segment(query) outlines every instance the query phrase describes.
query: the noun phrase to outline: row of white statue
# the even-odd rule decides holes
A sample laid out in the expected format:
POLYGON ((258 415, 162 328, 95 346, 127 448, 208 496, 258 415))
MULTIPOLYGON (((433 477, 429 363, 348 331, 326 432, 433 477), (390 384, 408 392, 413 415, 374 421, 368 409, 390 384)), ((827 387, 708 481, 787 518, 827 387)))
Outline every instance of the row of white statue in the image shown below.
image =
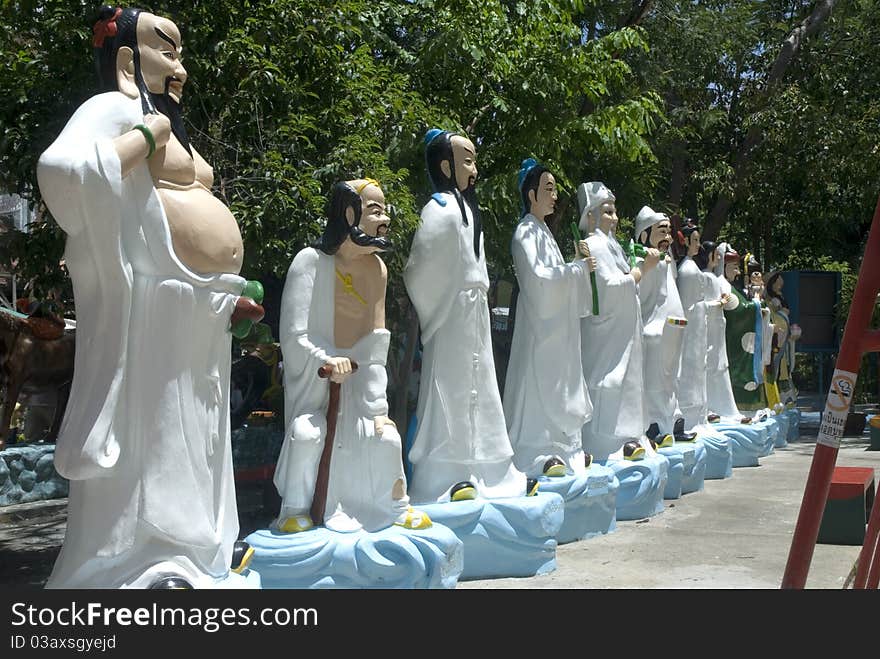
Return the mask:
MULTIPOLYGON (((523 496, 535 493, 537 478, 585 473, 592 460, 636 459, 674 441, 690 441, 711 412, 740 420, 748 405, 739 404, 728 373, 724 309, 757 304, 732 288, 721 271, 739 260, 724 244, 699 268, 699 230, 690 224, 681 231, 689 253, 678 265, 666 253, 674 239, 669 218, 644 206, 636 218, 635 239, 646 248, 623 250, 616 237, 615 195, 598 181, 579 185, 580 232, 575 259, 567 263, 545 220, 554 212, 557 194, 553 173, 529 159, 518 178, 524 211, 510 243, 520 292, 503 402, 496 383, 487 298, 489 283, 475 191, 477 149, 465 136, 434 129, 426 135, 426 162, 435 193, 424 208, 404 273, 406 288, 419 317, 423 353, 410 486, 403 473, 400 434, 388 415, 386 361, 391 336, 385 326, 386 267, 378 254, 390 247, 384 194, 378 182, 367 178, 338 183, 332 190, 326 228, 314 246, 298 252, 288 272, 282 299, 280 337, 284 359, 285 435, 274 478, 283 503, 275 528, 293 534, 321 524, 334 531, 427 528, 431 519, 411 504, 523 496)), ((56 453, 56 467, 71 481, 67 535, 49 585, 57 587, 163 587, 227 585, 246 567, 248 549, 238 539, 229 427, 230 322, 255 313, 239 276, 243 255, 241 235, 229 209, 211 193, 213 171, 190 145, 178 109, 186 72, 180 62, 180 33, 173 21, 136 10, 106 10, 95 29, 96 57, 108 91, 85 101, 40 160, 38 174, 43 199, 67 235, 66 260, 74 285, 78 321, 75 378, 56 453)), ((742 393, 759 393, 766 361, 752 315, 751 335, 741 341, 754 369, 742 393)))

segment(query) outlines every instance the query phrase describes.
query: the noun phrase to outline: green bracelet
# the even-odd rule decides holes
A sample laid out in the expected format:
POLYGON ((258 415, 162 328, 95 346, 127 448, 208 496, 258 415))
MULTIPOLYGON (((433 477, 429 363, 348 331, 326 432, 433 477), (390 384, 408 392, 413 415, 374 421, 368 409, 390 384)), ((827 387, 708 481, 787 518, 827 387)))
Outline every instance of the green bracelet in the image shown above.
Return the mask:
POLYGON ((149 151, 147 157, 148 159, 152 156, 156 149, 156 143, 153 135, 150 129, 146 125, 142 124, 138 124, 133 127, 133 129, 138 130, 143 134, 149 146, 149 151))

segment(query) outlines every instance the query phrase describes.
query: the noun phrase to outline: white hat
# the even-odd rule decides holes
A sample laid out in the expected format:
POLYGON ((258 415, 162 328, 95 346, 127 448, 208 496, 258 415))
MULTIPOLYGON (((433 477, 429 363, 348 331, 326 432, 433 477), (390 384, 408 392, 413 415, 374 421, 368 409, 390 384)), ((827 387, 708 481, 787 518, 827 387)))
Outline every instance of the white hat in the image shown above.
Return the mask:
POLYGON ((728 251, 733 250, 728 242, 722 242, 716 247, 719 257, 714 270, 714 274, 719 277, 724 278, 725 258, 728 251))
POLYGON ((580 211, 579 228, 585 231, 589 231, 587 219, 589 212, 601 206, 602 204, 616 199, 612 192, 601 182, 582 183, 578 188, 577 193, 580 211))
POLYGON ((655 211, 646 205, 639 212, 635 220, 635 238, 637 241, 641 233, 650 227, 662 221, 670 221, 670 219, 666 214, 655 211))

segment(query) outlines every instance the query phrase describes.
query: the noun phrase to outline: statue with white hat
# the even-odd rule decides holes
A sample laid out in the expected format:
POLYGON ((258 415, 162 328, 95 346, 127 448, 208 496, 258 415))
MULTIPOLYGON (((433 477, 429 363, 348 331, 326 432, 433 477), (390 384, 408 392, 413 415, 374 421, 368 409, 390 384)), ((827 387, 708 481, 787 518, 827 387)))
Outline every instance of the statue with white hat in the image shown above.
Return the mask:
POLYGON ((677 382, 686 322, 676 282, 677 272, 675 263, 668 252, 672 243, 672 224, 667 215, 644 205, 635 219, 635 238, 641 245, 664 253, 657 266, 643 274, 638 289, 643 321, 644 409, 648 426, 646 434, 660 448, 671 445, 675 441, 693 441, 697 435, 684 429, 684 419, 678 406, 677 395, 677 382))
POLYGON ((589 274, 596 267, 584 240, 580 240, 576 246, 578 257, 566 264, 557 243, 545 220, 555 212, 557 197, 555 176, 545 167, 530 158, 523 161, 518 180, 522 204, 522 217, 515 230, 511 243, 511 251, 520 291, 516 308, 516 319, 503 399, 504 411, 516 466, 530 477, 582 474, 592 459, 583 452, 581 429, 591 416, 592 405, 581 367, 580 318, 590 315, 591 289, 589 274))
POLYGON ((640 266, 631 266, 614 234, 618 221, 614 195, 602 182, 582 183, 577 190, 580 213, 579 228, 587 233, 587 243, 590 254, 596 261, 596 281, 601 308, 599 315, 589 315, 581 320, 582 359, 585 378, 593 405, 593 416, 583 429, 583 448, 601 462, 612 456, 632 460, 654 452, 647 440, 640 444, 645 428, 645 419, 642 396, 643 363, 642 344, 643 323, 638 294, 638 285, 644 274, 656 267, 660 258, 659 250, 649 248, 640 266))

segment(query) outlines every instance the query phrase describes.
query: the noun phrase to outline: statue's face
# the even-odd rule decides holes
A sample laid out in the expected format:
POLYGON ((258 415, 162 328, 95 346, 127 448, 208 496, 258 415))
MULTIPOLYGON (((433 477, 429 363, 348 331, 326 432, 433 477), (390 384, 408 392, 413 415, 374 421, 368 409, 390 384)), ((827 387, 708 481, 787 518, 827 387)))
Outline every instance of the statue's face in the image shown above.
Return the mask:
POLYGON ((750 273, 750 282, 753 287, 763 287, 763 274, 758 271, 750 273))
POLYGON ((667 251, 671 241, 671 224, 669 220, 662 220, 652 226, 648 241, 651 247, 655 248, 661 251, 667 251))
POLYGON ((142 76, 147 89, 154 94, 164 94, 167 88, 168 95, 176 102, 180 103, 183 87, 187 78, 187 73, 181 62, 181 54, 182 50, 180 33, 176 25, 168 19, 144 12, 138 16, 137 31, 138 48, 142 76))
POLYGON ((774 280, 771 288, 773 293, 777 295, 781 295, 784 284, 784 280, 783 280, 782 276, 777 276, 774 280))
POLYGON ((688 239, 688 256, 692 257, 698 254, 700 249, 701 236, 699 230, 694 230, 690 235, 688 239))
POLYGON ((455 163, 455 181, 459 191, 463 191, 475 184, 478 172, 476 164, 476 151, 472 141, 460 135, 454 135, 450 141, 452 146, 453 156, 455 163))
POLYGON ((730 282, 732 282, 740 275, 741 271, 739 264, 737 259, 737 261, 733 261, 725 263, 724 272, 725 278, 730 282))
POLYGON ((373 184, 368 184, 361 192, 362 211, 359 223, 360 228, 367 234, 374 237, 387 235, 390 223, 390 219, 386 213, 385 198, 383 191, 373 184))
POLYGON ((615 202, 613 200, 604 202, 598 209, 599 217, 598 222, 598 226, 601 231, 609 235, 613 234, 616 229, 618 223, 618 219, 615 202))
POLYGON ((538 187, 536 191, 529 191, 529 198, 531 202, 530 212, 537 218, 543 219, 551 215, 554 211, 558 197, 557 192, 555 178, 550 172, 545 172, 540 176, 538 187))

